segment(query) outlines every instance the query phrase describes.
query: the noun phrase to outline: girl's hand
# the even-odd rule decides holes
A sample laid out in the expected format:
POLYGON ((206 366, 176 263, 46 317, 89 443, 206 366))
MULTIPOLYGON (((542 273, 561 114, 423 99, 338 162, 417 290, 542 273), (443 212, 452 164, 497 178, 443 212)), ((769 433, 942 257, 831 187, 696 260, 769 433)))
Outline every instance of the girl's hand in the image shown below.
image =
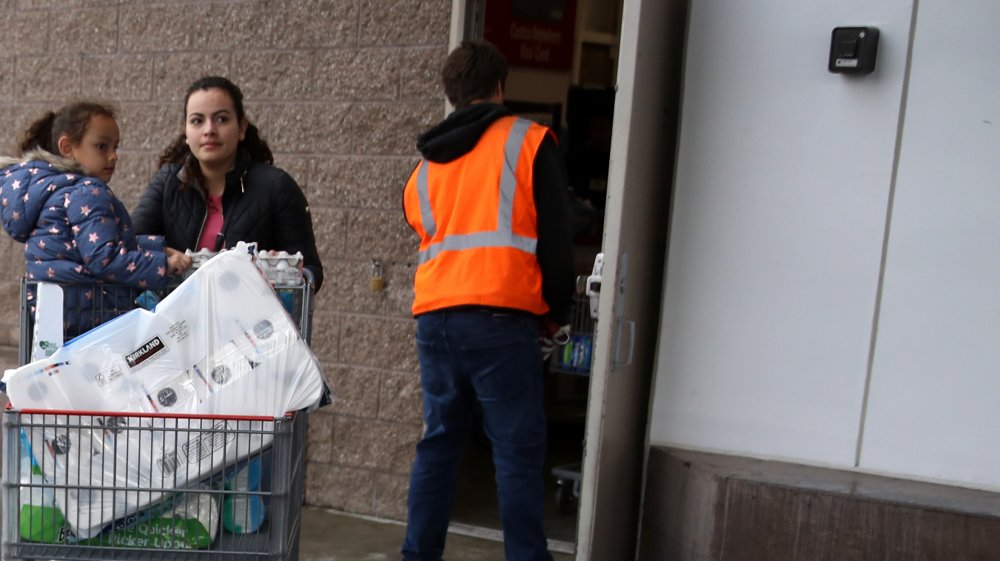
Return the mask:
POLYGON ((172 248, 168 247, 166 248, 167 258, 167 271, 169 275, 175 275, 182 274, 192 266, 192 258, 184 253, 172 248))

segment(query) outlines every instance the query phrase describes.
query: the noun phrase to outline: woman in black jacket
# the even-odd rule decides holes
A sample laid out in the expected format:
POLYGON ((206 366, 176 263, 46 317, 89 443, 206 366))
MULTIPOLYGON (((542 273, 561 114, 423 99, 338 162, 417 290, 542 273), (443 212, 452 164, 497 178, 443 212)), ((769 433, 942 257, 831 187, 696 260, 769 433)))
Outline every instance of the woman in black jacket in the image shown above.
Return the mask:
POLYGON ((290 253, 301 252, 305 266, 313 275, 317 291, 323 282, 323 269, 317 250, 308 203, 301 189, 289 174, 273 165, 273 157, 269 147, 246 117, 241 90, 228 79, 220 77, 204 77, 193 83, 185 96, 185 129, 161 155, 158 170, 132 213, 133 226, 138 234, 164 235, 168 246, 181 249, 217 251, 233 245, 238 241, 255 242, 261 250, 283 250, 290 253))

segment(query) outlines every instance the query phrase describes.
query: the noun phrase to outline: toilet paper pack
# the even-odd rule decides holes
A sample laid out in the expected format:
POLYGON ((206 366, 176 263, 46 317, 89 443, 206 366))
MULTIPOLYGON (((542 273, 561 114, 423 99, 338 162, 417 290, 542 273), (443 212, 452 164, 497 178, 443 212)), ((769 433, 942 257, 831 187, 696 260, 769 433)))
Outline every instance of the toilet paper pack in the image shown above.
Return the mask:
POLYGON ((268 420, 232 419, 234 415, 275 417, 314 405, 322 394, 323 382, 318 363, 268 283, 246 253, 232 249, 214 256, 157 305, 155 311, 136 309, 67 343, 47 358, 7 372, 4 377, 10 402, 19 409, 142 413, 150 416, 47 415, 48 422, 27 432, 33 454, 48 481, 69 485, 69 492, 57 494, 56 501, 77 538, 90 538, 108 523, 146 507, 174 488, 185 486, 270 443, 268 420), (164 413, 192 415, 180 418, 159 416, 164 413), (136 491, 108 491, 126 486, 136 491))

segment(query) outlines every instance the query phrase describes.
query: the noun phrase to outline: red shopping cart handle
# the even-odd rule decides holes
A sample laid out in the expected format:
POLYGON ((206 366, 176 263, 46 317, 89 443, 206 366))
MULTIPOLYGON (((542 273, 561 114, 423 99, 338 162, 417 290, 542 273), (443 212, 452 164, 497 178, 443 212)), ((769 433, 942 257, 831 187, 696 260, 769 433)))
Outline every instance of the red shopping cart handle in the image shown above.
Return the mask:
MULTIPOLYGON (((210 419, 244 421, 270 421, 277 419, 271 416, 203 414, 161 413, 137 412, 107 411, 75 410, 41 409, 26 409, 16 410, 8 403, 5 410, 17 412, 21 414, 66 415, 86 416, 115 417, 167 418, 186 419, 210 419)), ((287 412, 282 418, 289 419, 294 417, 295 412, 287 412)))

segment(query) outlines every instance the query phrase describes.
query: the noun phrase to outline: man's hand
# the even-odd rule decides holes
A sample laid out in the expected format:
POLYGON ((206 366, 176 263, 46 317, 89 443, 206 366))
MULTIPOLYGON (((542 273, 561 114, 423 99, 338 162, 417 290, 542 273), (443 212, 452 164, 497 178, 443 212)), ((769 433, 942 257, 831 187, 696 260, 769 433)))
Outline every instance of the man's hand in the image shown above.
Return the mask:
POLYGON ((570 325, 559 326, 553 321, 549 319, 542 320, 539 339, 543 360, 548 360, 558 346, 565 346, 570 340, 570 325))

